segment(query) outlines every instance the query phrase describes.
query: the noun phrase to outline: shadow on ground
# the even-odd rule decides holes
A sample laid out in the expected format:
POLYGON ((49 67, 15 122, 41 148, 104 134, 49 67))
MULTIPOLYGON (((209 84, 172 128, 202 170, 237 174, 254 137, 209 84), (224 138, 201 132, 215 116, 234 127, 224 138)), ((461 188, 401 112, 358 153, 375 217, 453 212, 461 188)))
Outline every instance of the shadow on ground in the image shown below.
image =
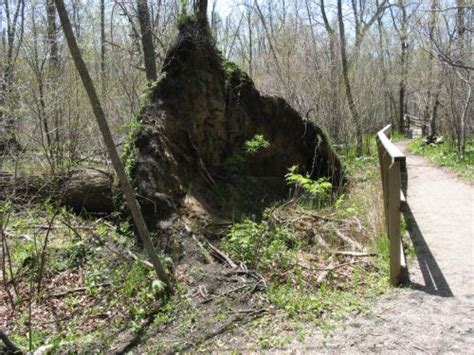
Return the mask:
POLYGON ((427 293, 432 295, 436 295, 442 297, 453 297, 453 294, 437 262, 425 240, 422 233, 412 212, 408 204, 405 206, 403 213, 405 218, 409 224, 409 234, 414 246, 416 255, 424 281, 424 285, 408 280, 407 286, 427 293))

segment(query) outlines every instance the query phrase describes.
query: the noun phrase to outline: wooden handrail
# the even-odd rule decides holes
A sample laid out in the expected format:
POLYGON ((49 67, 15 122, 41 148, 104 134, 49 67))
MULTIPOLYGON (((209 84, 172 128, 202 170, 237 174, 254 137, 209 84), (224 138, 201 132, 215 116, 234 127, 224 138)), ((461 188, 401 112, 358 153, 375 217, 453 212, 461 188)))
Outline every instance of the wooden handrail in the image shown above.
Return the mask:
POLYGON ((377 144, 378 154, 381 171, 385 217, 387 233, 390 243, 390 280, 392 285, 396 286, 405 281, 407 274, 406 262, 401 239, 401 232, 400 227, 402 202, 406 202, 402 190, 402 175, 406 166, 406 157, 390 140, 392 126, 388 125, 377 133, 377 144))

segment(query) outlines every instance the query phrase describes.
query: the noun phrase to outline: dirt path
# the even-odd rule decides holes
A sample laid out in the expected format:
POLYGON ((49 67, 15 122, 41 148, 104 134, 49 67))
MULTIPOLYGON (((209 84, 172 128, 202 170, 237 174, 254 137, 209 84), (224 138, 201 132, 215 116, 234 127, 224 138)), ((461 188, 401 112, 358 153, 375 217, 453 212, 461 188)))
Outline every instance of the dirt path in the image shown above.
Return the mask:
MULTIPOLYGON (((456 178, 451 173, 430 164, 422 158, 407 154, 408 176, 408 216, 413 216, 410 231, 416 250, 417 257, 410 265, 410 284, 408 288, 397 290, 381 298, 374 308, 372 316, 360 316, 347 320, 344 325, 325 340, 325 344, 314 344, 312 348, 306 344, 301 349, 335 353, 373 352, 394 353, 474 353, 474 222, 474 188, 456 178)), ((402 142, 398 145, 403 151, 406 147, 406 142, 402 142)), ((321 336, 315 333, 313 337, 313 342, 321 336)))

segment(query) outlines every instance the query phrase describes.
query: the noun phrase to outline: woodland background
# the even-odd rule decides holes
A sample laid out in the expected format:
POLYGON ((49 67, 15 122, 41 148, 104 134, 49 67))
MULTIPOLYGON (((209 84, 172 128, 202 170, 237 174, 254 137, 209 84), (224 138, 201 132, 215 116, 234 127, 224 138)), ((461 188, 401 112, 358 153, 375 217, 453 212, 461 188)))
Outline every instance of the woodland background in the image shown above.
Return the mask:
MULTIPOLYGON (((361 148, 363 135, 374 132, 386 123, 391 123, 402 132, 404 114, 415 116, 428 133, 440 132, 456 146, 459 156, 464 154, 466 137, 472 132, 472 26, 474 14, 471 1, 410 1, 360 0, 347 1, 281 0, 236 0, 227 2, 231 7, 224 19, 217 10, 216 1, 209 3, 211 29, 224 58, 234 61, 254 79, 258 88, 264 92, 282 96, 301 113, 326 128, 336 144, 349 146, 356 143, 361 148)), ((35 160, 52 173, 66 171, 86 159, 106 160, 105 151, 86 97, 66 47, 52 1, 1 0, 0 12, 1 49, 0 56, 0 148, 3 162, 8 157, 15 160, 25 151, 35 152, 35 160)), ((122 144, 132 121, 141 108, 140 98, 145 88, 145 74, 138 9, 136 1, 86 0, 67 1, 76 35, 97 86, 118 146, 122 144)), ((158 69, 176 33, 176 24, 186 7, 192 7, 187 1, 160 0, 149 1, 148 8, 158 69)))

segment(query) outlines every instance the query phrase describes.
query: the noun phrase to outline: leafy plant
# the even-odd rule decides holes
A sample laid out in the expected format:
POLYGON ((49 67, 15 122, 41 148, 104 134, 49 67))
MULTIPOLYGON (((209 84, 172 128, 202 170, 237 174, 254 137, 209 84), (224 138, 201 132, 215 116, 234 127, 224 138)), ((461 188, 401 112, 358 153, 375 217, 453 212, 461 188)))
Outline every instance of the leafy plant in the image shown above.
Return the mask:
POLYGON ((271 143, 265 139, 263 135, 257 133, 252 139, 245 141, 243 145, 242 152, 237 153, 228 158, 226 162, 230 166, 238 169, 246 162, 247 158, 256 155, 260 151, 269 147, 271 143))
POLYGON ((224 249, 233 256, 243 261, 252 267, 266 268, 273 267, 285 267, 290 261, 290 255, 292 240, 291 234, 286 230, 278 226, 270 226, 265 223, 259 224, 246 218, 242 223, 237 223, 233 225, 230 232, 224 240, 224 249))
POLYGON ((263 135, 256 135, 251 139, 249 140, 244 143, 244 151, 247 156, 251 156, 256 154, 260 150, 268 148, 271 144, 265 139, 263 135))
POLYGON ((311 198, 318 200, 320 204, 328 201, 331 195, 332 188, 332 184, 325 178, 321 178, 317 180, 313 180, 308 176, 304 176, 298 173, 297 172, 297 166, 294 166, 289 169, 289 173, 286 174, 285 177, 287 184, 291 186, 295 186, 299 187, 303 189, 305 193, 309 194, 311 198))

